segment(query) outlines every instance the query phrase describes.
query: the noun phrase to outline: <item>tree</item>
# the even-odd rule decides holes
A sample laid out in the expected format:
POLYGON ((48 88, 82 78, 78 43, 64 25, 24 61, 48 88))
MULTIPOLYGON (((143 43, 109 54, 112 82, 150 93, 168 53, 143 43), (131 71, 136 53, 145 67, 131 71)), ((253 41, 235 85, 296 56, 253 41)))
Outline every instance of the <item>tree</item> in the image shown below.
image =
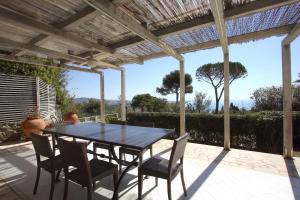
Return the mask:
POLYGON ((146 111, 150 112, 151 111, 155 112, 164 111, 167 109, 167 100, 162 98, 158 98, 150 95, 151 94, 141 94, 133 97, 131 104, 131 108, 132 107, 134 111, 138 108, 143 112, 146 111))
MULTIPOLYGON (((156 91, 162 95, 176 94, 176 103, 178 106, 178 101, 180 89, 180 74, 179 70, 175 70, 166 75, 163 79, 163 82, 161 87, 160 88, 158 87, 157 86, 156 91)), ((193 92, 192 79, 191 75, 189 74, 185 74, 185 93, 191 93, 193 92)))
MULTIPOLYGON (((215 95, 216 106, 215 107, 215 113, 218 113, 219 109, 219 102, 223 94, 224 90, 224 63, 219 62, 217 63, 211 64, 211 63, 200 66, 196 71, 196 77, 198 81, 203 81, 208 83, 212 85, 214 89, 215 95)), ((229 62, 229 84, 230 84, 234 81, 241 78, 245 78, 248 74, 246 69, 241 63, 237 62, 229 62)))
MULTIPOLYGON (((294 82, 296 83, 300 83, 300 79, 299 79, 298 79, 294 82)), ((300 74, 299 72, 298 77, 300 78, 300 74)))
POLYGON ((260 88, 256 89, 252 94, 251 99, 254 100, 254 109, 258 111, 265 110, 282 110, 282 87, 278 87, 272 86, 273 87, 268 87, 260 88))
MULTIPOLYGON (((251 99, 254 100, 254 107, 253 109, 257 111, 267 110, 280 111, 283 109, 283 92, 282 87, 278 87, 272 86, 273 87, 268 87, 260 88, 256 89, 252 94, 251 99)), ((292 89, 292 102, 293 110, 298 111, 300 110, 300 86, 293 86, 292 89)))
POLYGON ((56 98, 57 104, 61 106, 63 111, 67 106, 68 105, 72 103, 72 98, 68 93, 66 89, 67 81, 67 71, 56 68, 52 68, 35 65, 15 62, 7 61, 2 61, 1 59, 0 64, 0 73, 15 75, 23 75, 28 76, 39 77, 46 82, 54 87, 56 91, 56 98))
POLYGON ((195 111, 200 112, 207 111, 205 112, 209 111, 209 110, 211 103, 211 99, 209 98, 207 98, 207 94, 205 93, 200 92, 196 92, 195 94, 194 101, 194 105, 195 111))

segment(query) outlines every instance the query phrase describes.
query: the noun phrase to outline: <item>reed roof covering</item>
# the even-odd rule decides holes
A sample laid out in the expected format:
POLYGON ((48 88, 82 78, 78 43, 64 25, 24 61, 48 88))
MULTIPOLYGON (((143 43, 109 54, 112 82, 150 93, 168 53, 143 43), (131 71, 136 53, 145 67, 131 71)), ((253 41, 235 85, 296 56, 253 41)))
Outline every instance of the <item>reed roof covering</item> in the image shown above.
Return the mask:
MULTIPOLYGON (((45 59, 49 59, 54 63, 72 63, 76 65, 88 65, 91 69, 116 68, 120 65, 128 63, 141 63, 145 60, 168 55, 163 48, 149 40, 144 40, 140 35, 133 31, 126 25, 124 26, 111 17, 90 6, 86 0, 66 0, 62 1, 42 0, 12 0, 8 1, 0 1, 0 59, 15 60, 26 58, 41 57, 45 59), (93 62, 93 67, 91 60, 98 62, 93 62)), ((212 48, 220 45, 218 32, 214 20, 209 0, 94 0, 101 4, 102 2, 114 5, 118 14, 122 13, 131 17, 133 22, 179 53, 184 53, 201 49, 212 48)), ((288 33, 296 24, 300 23, 300 0, 223 0, 224 7, 225 25, 229 44, 249 41, 288 33)))

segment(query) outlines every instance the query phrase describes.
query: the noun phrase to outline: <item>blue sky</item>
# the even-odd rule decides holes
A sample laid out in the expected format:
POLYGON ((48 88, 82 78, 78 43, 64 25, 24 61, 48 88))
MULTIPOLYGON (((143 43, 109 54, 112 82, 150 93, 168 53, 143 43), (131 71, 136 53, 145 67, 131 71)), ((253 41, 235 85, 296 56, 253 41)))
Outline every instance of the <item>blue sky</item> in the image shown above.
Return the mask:
MULTIPOLYGON (((274 85, 279 87, 282 83, 281 70, 281 42, 284 37, 272 37, 267 39, 240 44, 234 44, 229 46, 230 57, 230 61, 237 61, 242 63, 246 68, 249 76, 244 79, 237 80, 230 85, 230 98, 233 100, 243 100, 250 99, 251 93, 256 89, 260 87, 270 86, 274 85)), ((144 93, 149 93, 154 96, 161 97, 156 91, 156 87, 161 86, 163 77, 171 71, 179 69, 179 65, 178 61, 170 57, 166 57, 147 61, 142 65, 131 64, 123 66, 126 68, 126 99, 131 100, 134 95, 144 93)), ((206 83, 197 81, 195 76, 195 72, 198 67, 206 63, 223 62, 223 56, 221 48, 216 48, 205 50, 184 54, 186 66, 186 73, 192 74, 194 91, 199 91, 206 92, 211 99, 214 100, 214 95, 212 86, 206 83)), ((99 98, 100 90, 99 76, 95 74, 73 71, 69 72, 69 83, 67 87, 71 94, 77 97, 88 97, 99 98)), ((105 70, 105 99, 118 99, 121 91, 120 72, 115 70, 105 70)), ((300 69, 300 37, 291 44, 292 54, 292 81, 296 80, 300 69)), ((194 93, 186 95, 186 100, 193 100, 194 93)), ((163 97, 175 101, 175 95, 169 95, 163 97)))

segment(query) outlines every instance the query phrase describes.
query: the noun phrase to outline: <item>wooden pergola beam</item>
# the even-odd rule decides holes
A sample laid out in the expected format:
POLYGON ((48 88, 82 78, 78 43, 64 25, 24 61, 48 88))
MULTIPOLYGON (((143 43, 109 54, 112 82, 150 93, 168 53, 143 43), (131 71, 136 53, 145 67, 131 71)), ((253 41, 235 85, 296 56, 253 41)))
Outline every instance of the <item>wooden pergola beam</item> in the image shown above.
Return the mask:
POLYGON ((37 45, 31 45, 24 43, 17 42, 4 38, 0 37, 0 46, 14 47, 15 48, 19 49, 36 53, 38 53, 53 57, 61 59, 64 59, 76 62, 85 62, 88 60, 84 58, 83 58, 68 54, 66 54, 52 50, 36 46, 37 45))
MULTIPOLYGON (((253 32, 237 36, 228 37, 228 45, 233 44, 245 42, 262 39, 267 38, 273 36, 281 35, 289 33, 292 29, 294 25, 288 25, 284 26, 261 31, 253 32)), ((181 54, 197 51, 207 49, 218 47, 220 46, 220 41, 218 40, 214 40, 206 42, 197 44, 188 47, 184 47, 178 48, 175 50, 181 54)), ((153 59, 167 56, 168 55, 164 52, 160 52, 156 53, 141 57, 141 59, 145 61, 153 59)), ((118 63, 118 65, 128 64, 127 63, 123 62, 125 63, 118 63)))
MULTIPOLYGON (((241 6, 229 9, 224 11, 225 20, 229 20, 250 15, 256 14, 256 13, 268 10, 295 3, 300 2, 300 0, 262 0, 258 1, 254 1, 241 6)), ((210 14, 205 16, 193 19, 193 20, 183 22, 178 24, 172 25, 164 29, 152 31, 152 33, 157 37, 163 38, 171 35, 175 35, 180 33, 194 30, 209 26, 214 24, 214 18, 212 14, 210 14)), ((137 36, 132 38, 128 39, 109 45, 110 48, 115 49, 119 49, 136 45, 144 42, 143 38, 137 36)))
MULTIPOLYGON (((31 51, 31 52, 43 54, 48 56, 56 58, 61 59, 69 60, 73 62, 78 62, 82 65, 88 64, 89 60, 89 59, 84 58, 69 54, 67 54, 52 50, 40 47, 35 45, 31 45, 24 43, 17 42, 4 38, 0 37, 0 46, 14 47, 15 48, 27 51, 31 51)), ((97 65, 110 68, 119 69, 120 67, 116 65, 113 65, 113 64, 101 61, 94 61, 97 62, 97 65)))
MULTIPOLYGON (((90 19, 94 18, 98 14, 94 8, 91 7, 87 7, 83 9, 70 17, 66 20, 54 26, 58 29, 66 29, 70 28, 75 27, 90 19)), ((40 45, 44 43, 50 39, 52 37, 51 36, 44 34, 40 34, 40 35, 32 39, 27 43, 30 45, 40 45)), ((18 56, 22 55, 27 52, 24 50, 19 50, 14 52, 10 55, 14 56, 18 56)))
POLYGON ((53 63, 53 60, 46 60, 42 61, 42 60, 33 59, 25 57, 14 57, 9 55, 1 54, 0 55, 0 60, 4 60, 9 61, 22 63, 31 64, 38 67, 38 66, 42 66, 49 67, 57 68, 65 70, 71 70, 84 72, 100 74, 100 71, 93 69, 89 69, 76 67, 72 67, 67 65, 61 64, 63 63, 57 64, 59 63, 53 63))
POLYGON ((117 6, 121 6, 125 4, 130 2, 131 1, 133 0, 114 0, 112 1, 114 5, 115 4, 117 6))
POLYGON ((230 148, 230 110, 229 103, 230 105, 229 94, 229 57, 228 44, 227 33, 225 24, 224 13, 224 9, 223 0, 210 0, 210 4, 212 12, 214 17, 215 23, 219 36, 220 43, 222 47, 224 58, 224 149, 229 150, 230 148))
POLYGON ((112 19, 118 23, 122 26, 136 34, 140 37, 156 45, 169 55, 177 59, 178 60, 183 60, 183 57, 170 46, 168 44, 161 40, 149 31, 136 21, 136 19, 124 12, 109 1, 107 0, 103 0, 99 1, 95 0, 84 0, 85 2, 103 14, 112 19))
POLYGON ((300 35, 300 23, 298 24, 296 24, 291 31, 287 37, 282 41, 283 45, 287 45, 289 44, 294 40, 300 35))
POLYGON ((65 42, 69 42, 76 45, 89 49, 93 49, 97 51, 104 52, 112 53, 115 52, 111 49, 100 44, 95 43, 85 39, 77 36, 69 32, 67 32, 58 28, 54 26, 43 23, 32 19, 28 17, 0 7, 0 21, 10 26, 12 26, 18 28, 22 28, 26 30, 36 31, 36 32, 40 33, 56 38, 65 42))
POLYGON ((219 34, 219 38, 222 48, 224 54, 228 54, 228 45, 227 34, 224 17, 224 9, 223 0, 210 0, 210 4, 214 19, 218 34, 219 34))

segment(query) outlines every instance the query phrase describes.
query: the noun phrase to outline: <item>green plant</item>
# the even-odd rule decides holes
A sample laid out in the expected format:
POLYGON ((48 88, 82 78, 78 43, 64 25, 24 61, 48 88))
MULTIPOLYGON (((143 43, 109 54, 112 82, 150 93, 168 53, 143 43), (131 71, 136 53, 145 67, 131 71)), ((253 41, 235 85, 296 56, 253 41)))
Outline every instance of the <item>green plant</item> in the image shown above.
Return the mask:
MULTIPOLYGON (((282 112, 260 112, 258 113, 249 113, 241 115, 239 114, 232 114, 230 119, 231 127, 231 145, 233 148, 237 148, 264 152, 282 154, 283 135, 282 112)), ((223 146, 224 136, 224 120, 223 115, 219 114, 197 113, 186 113, 186 128, 190 135, 190 141, 193 142, 212 145, 223 146)), ((157 127, 174 129, 178 136, 179 124, 179 113, 127 113, 127 119, 128 123, 133 123, 137 121, 149 122, 153 122, 156 128, 157 127)), ((293 117, 293 128, 294 150, 300 150, 300 112, 294 112, 293 117)))

